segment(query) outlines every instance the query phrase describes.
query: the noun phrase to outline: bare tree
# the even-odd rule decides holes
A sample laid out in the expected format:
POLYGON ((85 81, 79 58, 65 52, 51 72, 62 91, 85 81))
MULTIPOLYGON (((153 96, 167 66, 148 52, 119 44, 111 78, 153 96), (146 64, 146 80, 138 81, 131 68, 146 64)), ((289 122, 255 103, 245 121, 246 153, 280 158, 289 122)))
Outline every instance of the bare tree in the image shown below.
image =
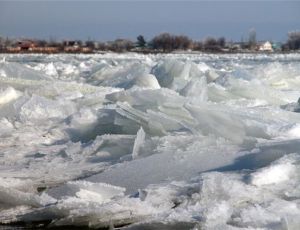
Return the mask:
POLYGON ((46 47, 48 44, 46 40, 40 39, 41 40, 36 40, 35 43, 36 43, 38 47, 46 47))
POLYGON ((192 44, 192 40, 186 36, 182 35, 176 36, 177 35, 172 35, 168 33, 165 33, 158 35, 153 38, 150 44, 151 44, 152 48, 157 49, 159 49, 165 51, 170 51, 174 50, 179 49, 185 50, 191 48, 192 44))
POLYGON ((137 46, 141 48, 145 48, 147 43, 143 35, 139 35, 137 38, 137 46))
POLYGON ((300 31, 293 31, 288 33, 288 38, 287 45, 290 50, 296 50, 300 49, 300 31))
POLYGON ((248 45, 250 49, 252 49, 256 47, 256 32, 255 28, 251 28, 249 31, 248 36, 248 45))
POLYGON ((199 51, 203 51, 204 47, 204 46, 203 42, 199 41, 194 41, 192 47, 193 45, 193 50, 199 51))
POLYGON ((134 46, 133 42, 129 40, 125 39, 116 39, 115 41, 111 43, 110 49, 113 51, 118 52, 123 52, 131 50, 134 46))
POLYGON ((108 45, 104 42, 98 42, 97 47, 97 49, 103 51, 107 51, 109 49, 108 45))
POLYGON ((4 50, 5 46, 5 39, 4 38, 0 36, 0 51, 4 50))
POLYGON ((212 37, 209 37, 205 39, 204 44, 204 49, 208 51, 219 51, 220 49, 220 48, 216 39, 212 37))
POLYGON ((4 46, 7 47, 12 46, 16 44, 16 42, 12 40, 7 37, 6 38, 4 42, 4 46))
POLYGON ((81 47, 83 43, 81 40, 76 40, 75 42, 77 45, 81 47))
POLYGON ((164 51, 170 51, 172 50, 173 36, 168 33, 163 33, 161 34, 156 36, 152 39, 151 44, 152 48, 157 49, 162 49, 164 51))
POLYGON ((89 40, 85 42, 85 46, 92 49, 95 49, 95 42, 90 40, 89 40))
POLYGON ((218 37, 217 43, 219 47, 224 48, 226 43, 226 39, 224 37, 220 37, 219 39, 218 37))
POLYGON ((192 40, 188 38, 189 37, 182 35, 178 35, 180 36, 174 36, 173 39, 173 49, 178 49, 185 50, 191 48, 192 44, 192 40))

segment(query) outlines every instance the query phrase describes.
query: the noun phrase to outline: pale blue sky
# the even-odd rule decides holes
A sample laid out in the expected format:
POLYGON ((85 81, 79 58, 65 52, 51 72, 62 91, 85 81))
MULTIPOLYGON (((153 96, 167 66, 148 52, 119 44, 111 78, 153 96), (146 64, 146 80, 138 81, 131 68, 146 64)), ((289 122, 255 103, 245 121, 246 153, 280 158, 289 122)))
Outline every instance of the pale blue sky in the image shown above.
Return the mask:
POLYGON ((258 40, 272 39, 279 41, 286 40, 288 31, 295 30, 300 30, 300 1, 225 1, 170 1, 129 1, 125 0, 119 1, 56 1, 52 0, 32 1, 6 1, 0 0, 0 36, 19 37, 46 38, 53 37, 57 39, 84 39, 91 38, 97 40, 113 40, 117 38, 126 38, 135 39, 137 35, 142 34, 148 39, 162 32, 168 32, 178 34, 185 34, 194 39, 201 39, 207 36, 224 36, 228 39, 240 41, 242 36, 247 37, 248 30, 252 27, 256 29, 258 40))

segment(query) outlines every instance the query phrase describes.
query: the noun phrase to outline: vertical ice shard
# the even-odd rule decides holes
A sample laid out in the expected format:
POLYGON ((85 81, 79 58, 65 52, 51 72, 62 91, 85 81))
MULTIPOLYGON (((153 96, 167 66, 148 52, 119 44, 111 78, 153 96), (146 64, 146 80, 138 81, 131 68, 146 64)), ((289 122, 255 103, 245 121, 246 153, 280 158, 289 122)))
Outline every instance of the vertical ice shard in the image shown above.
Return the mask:
POLYGON ((137 133, 133 148, 132 154, 132 158, 135 159, 139 156, 139 152, 141 147, 145 140, 145 133, 142 127, 141 126, 137 133))

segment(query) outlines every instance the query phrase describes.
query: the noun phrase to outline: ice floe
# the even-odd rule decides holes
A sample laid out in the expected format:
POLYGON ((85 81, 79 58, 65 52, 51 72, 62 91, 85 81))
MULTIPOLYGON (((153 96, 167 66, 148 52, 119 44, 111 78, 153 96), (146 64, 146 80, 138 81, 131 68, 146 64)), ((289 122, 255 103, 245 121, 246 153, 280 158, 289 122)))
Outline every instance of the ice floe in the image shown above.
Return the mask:
POLYGON ((300 115, 299 111, 300 59, 299 54, 164 54, 153 55, 108 53, 88 55, 36 55, 0 54, 0 73, 0 223, 12 225, 21 223, 47 227, 63 226, 110 227, 129 229, 297 229, 300 225, 300 115))

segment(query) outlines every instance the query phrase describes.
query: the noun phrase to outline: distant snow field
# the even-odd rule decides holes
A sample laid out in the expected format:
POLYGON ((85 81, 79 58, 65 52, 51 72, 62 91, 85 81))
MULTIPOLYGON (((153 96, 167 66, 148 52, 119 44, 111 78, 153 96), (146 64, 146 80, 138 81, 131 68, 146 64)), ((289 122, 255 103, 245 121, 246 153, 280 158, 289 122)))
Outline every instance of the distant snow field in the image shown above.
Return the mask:
POLYGON ((16 55, 0 54, 0 223, 4 225, 27 224, 52 227, 61 226, 84 226, 92 228, 115 227, 128 229, 300 229, 300 99, 300 54, 222 54, 169 54, 161 55, 111 54, 87 55, 16 55))

